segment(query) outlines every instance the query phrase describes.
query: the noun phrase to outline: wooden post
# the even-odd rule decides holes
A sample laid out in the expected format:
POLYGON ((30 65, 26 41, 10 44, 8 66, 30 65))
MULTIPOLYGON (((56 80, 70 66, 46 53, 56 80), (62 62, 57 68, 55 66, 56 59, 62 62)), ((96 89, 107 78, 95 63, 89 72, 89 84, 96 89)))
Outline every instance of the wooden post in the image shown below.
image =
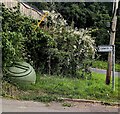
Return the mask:
MULTIPOLYGON (((115 40, 116 26, 117 22, 117 18, 116 13, 117 15, 118 4, 119 0, 115 0, 115 2, 113 2, 113 16, 111 30, 110 39, 110 43, 108 44, 113 45, 114 45, 115 40)), ((112 66, 112 54, 113 53, 109 52, 108 57, 108 66, 106 74, 106 84, 109 85, 110 83, 111 76, 112 66)))
POLYGON ((50 76, 51 74, 51 55, 49 55, 48 60, 48 72, 50 76))

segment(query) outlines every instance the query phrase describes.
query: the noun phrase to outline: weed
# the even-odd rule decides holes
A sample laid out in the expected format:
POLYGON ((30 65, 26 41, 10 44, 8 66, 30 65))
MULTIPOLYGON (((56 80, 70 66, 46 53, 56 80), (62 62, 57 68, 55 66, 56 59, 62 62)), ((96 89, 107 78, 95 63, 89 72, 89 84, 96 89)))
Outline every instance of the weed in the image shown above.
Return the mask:
POLYGON ((65 102, 61 105, 63 106, 66 107, 71 107, 73 105, 71 103, 65 102))

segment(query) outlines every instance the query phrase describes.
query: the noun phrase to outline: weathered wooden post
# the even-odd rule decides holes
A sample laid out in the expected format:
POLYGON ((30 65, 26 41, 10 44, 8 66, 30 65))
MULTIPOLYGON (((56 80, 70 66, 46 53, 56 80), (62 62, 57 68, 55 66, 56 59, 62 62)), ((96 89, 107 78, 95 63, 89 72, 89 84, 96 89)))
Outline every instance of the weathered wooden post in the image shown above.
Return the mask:
MULTIPOLYGON (((111 30, 110 39, 110 43, 108 44, 113 45, 114 45, 115 39, 116 27, 117 21, 117 17, 116 13, 117 15, 118 4, 119 0, 115 0, 113 3, 113 12, 112 10, 113 16, 111 30)), ((106 84, 109 85, 110 83, 111 76, 112 66, 112 52, 109 52, 108 57, 108 66, 106 74, 106 84)))

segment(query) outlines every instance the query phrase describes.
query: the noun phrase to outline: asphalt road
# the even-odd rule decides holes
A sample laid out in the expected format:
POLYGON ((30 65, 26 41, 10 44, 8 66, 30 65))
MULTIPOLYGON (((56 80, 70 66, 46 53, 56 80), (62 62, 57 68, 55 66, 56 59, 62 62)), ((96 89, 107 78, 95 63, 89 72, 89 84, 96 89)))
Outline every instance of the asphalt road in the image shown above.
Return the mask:
MULTIPOLYGON (((95 68, 91 68, 90 67, 91 71, 103 74, 106 74, 106 70, 95 68)), ((115 72, 115 76, 120 76, 120 72, 115 72)))
POLYGON ((70 107, 66 107, 61 104, 63 103, 54 102, 47 104, 39 102, 28 101, 24 101, 12 100, 3 98, 1 103, 2 107, 2 112, 118 112, 118 107, 116 106, 107 106, 95 103, 82 103, 84 102, 78 103, 68 102, 72 104, 72 106, 70 107))

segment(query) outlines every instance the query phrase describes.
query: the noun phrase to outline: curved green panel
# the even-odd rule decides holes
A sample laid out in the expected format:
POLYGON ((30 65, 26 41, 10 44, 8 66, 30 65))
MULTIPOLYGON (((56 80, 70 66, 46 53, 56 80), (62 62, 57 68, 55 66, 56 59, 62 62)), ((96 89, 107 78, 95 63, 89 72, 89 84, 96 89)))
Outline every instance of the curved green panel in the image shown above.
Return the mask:
POLYGON ((8 68, 7 73, 9 77, 8 78, 12 81, 13 81, 17 83, 35 83, 36 79, 36 74, 32 66, 29 64, 25 62, 18 62, 13 66, 8 68))

